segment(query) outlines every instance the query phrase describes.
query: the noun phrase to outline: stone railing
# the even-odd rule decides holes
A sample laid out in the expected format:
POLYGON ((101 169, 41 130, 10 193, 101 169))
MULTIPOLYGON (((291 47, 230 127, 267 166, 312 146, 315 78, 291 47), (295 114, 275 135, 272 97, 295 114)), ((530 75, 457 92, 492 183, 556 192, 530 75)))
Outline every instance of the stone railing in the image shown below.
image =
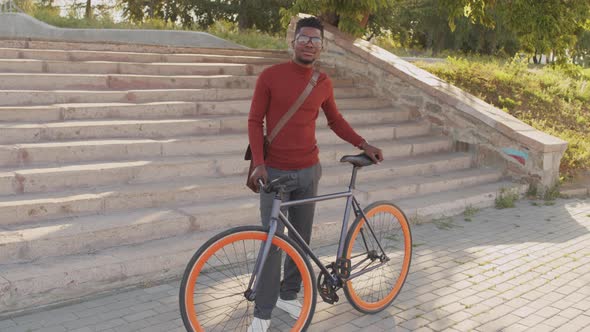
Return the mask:
MULTIPOLYGON (((537 130, 499 109, 380 48, 366 41, 353 38, 326 24, 324 34, 324 49, 321 59, 324 64, 335 67, 340 74, 347 76, 368 79, 375 93, 381 97, 390 99, 393 105, 404 105, 412 108, 453 139, 457 150, 473 151, 477 165, 496 166, 504 170, 505 174, 543 188, 554 186, 559 179, 559 164, 567 146, 567 142, 537 130)), ((292 18, 288 31, 287 40, 290 46, 293 36, 296 22, 305 15, 292 18)))
MULTIPOLYGON (((211 48, 230 48, 241 49, 245 47, 204 32, 194 31, 166 30, 111 29, 80 29, 55 27, 23 13, 17 12, 10 12, 6 13, 0 12, 0 38, 9 39, 28 39, 77 42, 107 42, 137 44, 158 45, 211 48)), ((10 0, 5 6, 12 8, 17 8, 10 0)))

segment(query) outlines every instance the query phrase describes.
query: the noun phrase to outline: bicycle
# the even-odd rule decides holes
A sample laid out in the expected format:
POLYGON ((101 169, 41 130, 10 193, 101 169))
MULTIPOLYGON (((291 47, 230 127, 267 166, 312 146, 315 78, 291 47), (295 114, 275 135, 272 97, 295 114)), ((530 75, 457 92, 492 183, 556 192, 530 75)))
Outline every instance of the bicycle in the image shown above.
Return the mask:
POLYGON ((280 195, 285 183, 294 178, 287 176, 279 177, 266 185, 260 181, 261 190, 275 193, 269 229, 258 226, 243 226, 230 229, 215 236, 200 247, 187 265, 180 287, 180 308, 186 331, 245 331, 253 318, 254 301, 262 268, 271 248, 282 251, 282 265, 288 256, 296 266, 302 278, 299 300, 302 304, 300 316, 295 318, 280 310, 274 310, 270 327, 274 330, 301 331, 307 329, 313 318, 318 290, 322 299, 326 302, 332 304, 340 300, 336 292, 342 288, 347 299, 355 309, 363 313, 377 313, 389 306, 400 292, 410 269, 412 246, 410 226, 404 213, 392 203, 385 201, 374 202, 363 210, 353 194, 358 169, 374 164, 367 155, 342 156, 341 162, 350 162, 353 166, 351 180, 347 191, 317 196, 301 200, 282 202, 280 195), (280 210, 285 207, 339 198, 347 198, 336 258, 334 262, 324 265, 305 242, 280 210), (294 239, 281 234, 276 233, 278 222, 282 223, 294 239), (317 280, 307 255, 316 264, 320 271, 317 280), (349 230, 348 223, 351 208, 356 217, 349 230))

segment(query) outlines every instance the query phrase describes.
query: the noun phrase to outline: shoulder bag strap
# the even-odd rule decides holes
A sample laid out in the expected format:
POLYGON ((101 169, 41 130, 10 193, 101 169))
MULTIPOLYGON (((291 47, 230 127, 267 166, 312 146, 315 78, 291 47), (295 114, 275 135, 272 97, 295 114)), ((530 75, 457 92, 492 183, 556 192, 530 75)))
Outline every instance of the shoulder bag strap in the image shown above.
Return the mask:
POLYGON ((319 71, 314 71, 314 72, 308 84, 304 90, 295 102, 279 121, 271 133, 268 137, 269 144, 276 136, 283 127, 299 108, 307 98, 317 83, 320 74, 319 71))

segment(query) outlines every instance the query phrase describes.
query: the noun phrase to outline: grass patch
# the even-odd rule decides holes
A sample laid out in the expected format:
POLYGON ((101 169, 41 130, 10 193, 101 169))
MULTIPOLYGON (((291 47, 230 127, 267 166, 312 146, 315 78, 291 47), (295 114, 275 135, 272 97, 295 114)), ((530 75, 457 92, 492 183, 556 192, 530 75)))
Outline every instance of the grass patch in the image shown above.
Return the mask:
POLYGON ((515 207, 515 203, 519 198, 519 194, 505 188, 502 188, 500 192, 497 196, 495 200, 495 207, 498 209, 510 208, 514 208, 515 207))
POLYGON ((543 195, 543 199, 546 201, 553 201, 558 198, 560 197, 560 192, 559 185, 555 184, 553 187, 547 188, 543 195))
POLYGON ((526 193, 526 197, 531 198, 529 199, 534 199, 538 197, 538 186, 535 184, 529 184, 529 186, 526 193))
POLYGON ((553 66, 530 65, 519 61, 503 61, 488 57, 453 58, 449 57, 446 63, 417 63, 418 66, 499 108, 537 129, 558 137, 568 142, 568 146, 560 166, 562 179, 572 179, 574 175, 581 171, 590 169, 590 70, 571 65, 553 66))
POLYGON ((284 36, 278 35, 273 35, 255 30, 239 31, 236 24, 223 21, 218 21, 206 31, 220 38, 228 40, 251 48, 260 49, 265 49, 286 50, 288 45, 284 36))
POLYGON ((442 230, 447 230, 451 229, 455 227, 463 227, 453 224, 453 218, 444 216, 443 217, 433 220, 434 225, 439 229, 442 230))
POLYGON ((479 213, 479 209, 472 207, 474 206, 468 205, 463 213, 465 221, 470 222, 472 221, 472 216, 473 218, 478 211, 479 213))

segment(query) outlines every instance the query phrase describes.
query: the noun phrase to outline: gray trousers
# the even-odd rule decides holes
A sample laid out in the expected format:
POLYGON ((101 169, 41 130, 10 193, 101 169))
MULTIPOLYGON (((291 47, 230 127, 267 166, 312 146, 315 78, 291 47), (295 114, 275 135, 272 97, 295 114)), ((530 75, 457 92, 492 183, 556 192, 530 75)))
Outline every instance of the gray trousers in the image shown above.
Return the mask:
MULTIPOLYGON (((269 319, 280 294, 282 300, 295 300, 301 287, 301 277, 294 263, 287 257, 284 266, 284 280, 280 281, 281 267, 281 253, 273 246, 266 261, 256 295, 255 303, 254 316, 263 319, 269 319)), ((283 201, 297 200, 317 196, 318 183, 321 176, 321 167, 319 163, 311 167, 299 170, 287 171, 266 167, 270 181, 286 174, 294 173, 298 176, 297 180, 287 184, 285 193, 282 197, 283 201)), ((305 241, 309 244, 311 236, 315 207, 315 203, 289 207, 282 211, 305 241)), ((269 227, 272 204, 275 194, 262 192, 260 196, 260 210, 263 227, 269 227)), ((284 231, 284 226, 279 221, 277 231, 281 235, 284 231)))

